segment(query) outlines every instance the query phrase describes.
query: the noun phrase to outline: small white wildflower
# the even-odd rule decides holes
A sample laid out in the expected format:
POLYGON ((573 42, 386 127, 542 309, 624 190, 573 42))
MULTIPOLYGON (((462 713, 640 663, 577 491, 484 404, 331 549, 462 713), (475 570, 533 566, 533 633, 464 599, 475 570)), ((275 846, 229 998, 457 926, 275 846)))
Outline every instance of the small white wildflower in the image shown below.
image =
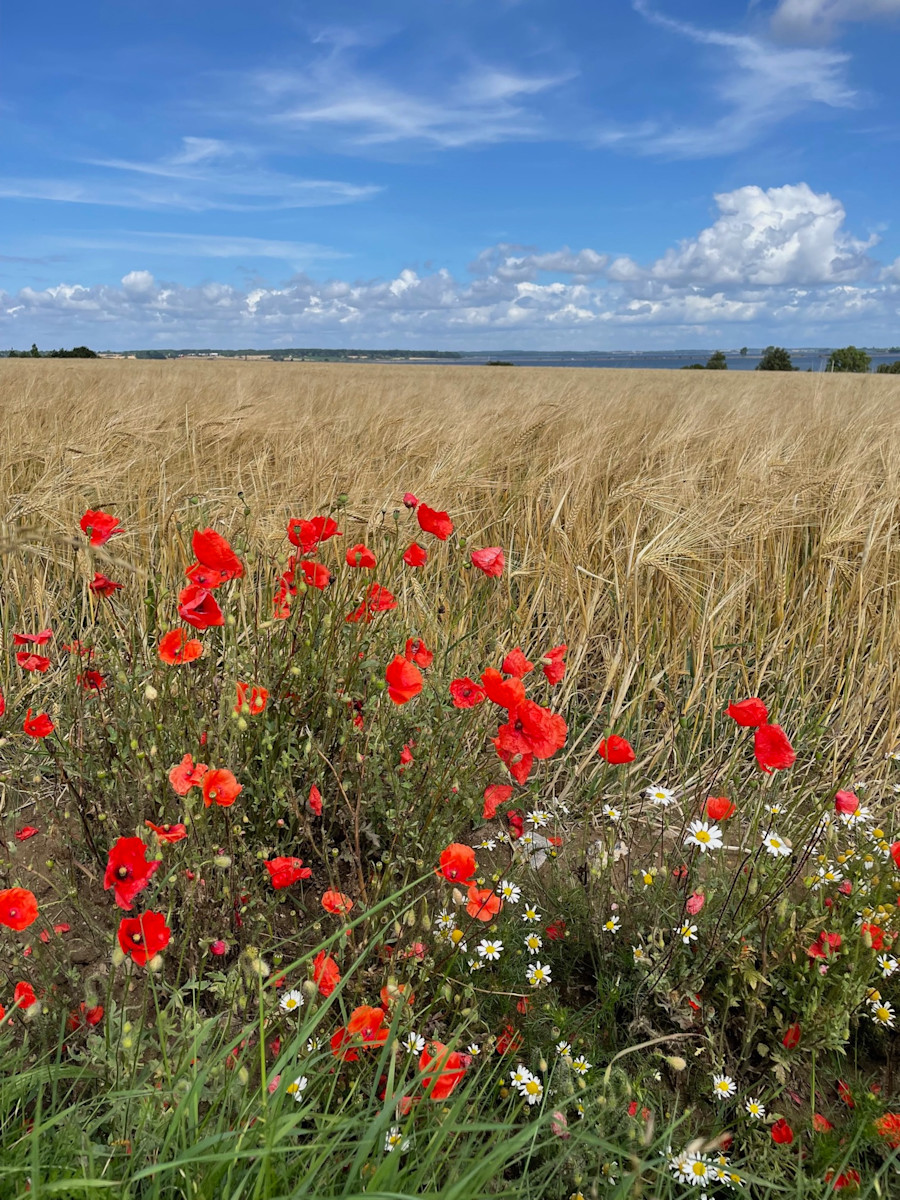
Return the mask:
POLYGON ((769 831, 763 835, 762 843, 767 852, 774 857, 785 857, 791 854, 791 847, 778 834, 773 831, 769 831))
POLYGON ((421 1054, 426 1047, 426 1039, 414 1031, 410 1031, 401 1042, 402 1047, 408 1051, 415 1054, 421 1054))
POLYGON ((728 1099, 736 1093, 736 1082, 730 1077, 723 1074, 713 1075, 713 1094, 716 1099, 728 1099))
POLYGON ((720 828, 716 824, 700 820, 694 820, 688 828, 688 832, 685 838, 685 844, 697 846, 702 853, 721 848, 723 844, 723 836, 720 828))
POLYGON ((550 982, 551 978, 551 974, 550 967, 542 964, 538 962, 530 964, 526 972, 526 978, 529 984, 534 987, 550 982))
POLYGON ((676 795, 673 790, 657 785, 652 785, 645 790, 645 797, 651 801, 667 807, 675 801, 676 795))
POLYGON ((495 961, 499 959, 503 950, 503 942, 497 939, 484 939, 476 946, 476 951, 481 958, 491 961, 495 961))
POLYGON ((305 1076, 299 1076, 286 1086, 286 1090, 287 1094, 292 1095, 295 1101, 299 1102, 302 1098, 302 1094, 308 1084, 308 1078, 305 1076))
POLYGON ((693 924, 685 924, 673 930, 681 939, 685 945, 689 944, 692 940, 697 940, 697 925, 693 924))
POLYGON ((401 1152, 408 1151, 410 1144, 410 1140, 403 1137, 398 1126, 391 1126, 385 1136, 384 1149, 387 1153, 399 1148, 401 1152))
POLYGON ((304 995, 298 990, 290 990, 280 998, 280 1007, 287 1012, 292 1012, 300 1008, 304 1002, 304 995))
POLYGON ((755 1119, 761 1119, 765 1117, 766 1113, 765 1107, 757 1098, 748 1098, 745 1104, 745 1109, 749 1116, 755 1119))
POLYGON ((540 922, 542 918, 540 913, 534 905, 526 904, 520 918, 527 923, 533 923, 540 922))
POLYGON ((521 890, 519 886, 512 882, 507 880, 502 880, 499 886, 498 891, 503 900, 509 904, 517 904, 521 897, 521 890))

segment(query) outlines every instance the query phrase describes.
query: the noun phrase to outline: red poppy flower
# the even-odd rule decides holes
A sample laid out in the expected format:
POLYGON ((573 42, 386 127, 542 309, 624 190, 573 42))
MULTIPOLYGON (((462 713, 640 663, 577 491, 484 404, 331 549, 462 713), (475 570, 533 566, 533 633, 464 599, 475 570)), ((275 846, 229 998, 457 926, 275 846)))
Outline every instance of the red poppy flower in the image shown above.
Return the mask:
POLYGON ((890 854, 896 867, 900 870, 900 841, 896 841, 890 845, 890 854))
POLYGON ((472 708, 484 702, 487 693, 474 681, 469 676, 453 680, 448 687, 454 707, 461 709, 472 708))
POLYGON ((387 1038, 388 1030, 381 1028, 386 1014, 382 1008, 364 1005, 354 1009, 347 1024, 347 1031, 353 1037, 359 1037, 366 1044, 382 1044, 387 1038))
POLYGON ((188 837, 186 825, 180 823, 157 825, 148 820, 144 821, 145 826, 155 833, 160 842, 170 844, 174 844, 188 837))
POLYGON ((354 901, 349 897, 342 893, 332 890, 327 890, 323 895, 321 901, 323 908, 332 915, 345 915, 349 913, 353 907, 354 901))
POLYGON ((325 997, 330 996, 341 979, 340 971, 336 962, 323 949, 316 957, 313 964, 313 979, 316 984, 321 995, 325 997))
POLYGON ((67 1022, 68 1029, 73 1032, 85 1027, 95 1027, 102 1021, 105 1011, 102 1005, 98 1005, 88 1008, 85 1002, 82 1002, 78 1010, 70 1012, 67 1022))
POLYGON ((303 573, 307 585, 319 590, 323 590, 335 582, 335 577, 327 566, 310 560, 301 560, 298 564, 303 573))
POLYGON ((502 575, 505 563, 505 556, 501 547, 489 547, 471 552, 470 556, 473 566, 489 577, 498 577, 502 575))
POLYGON ((312 784, 308 801, 310 809, 316 816, 321 816, 323 807, 322 797, 318 787, 312 784))
POLYGON ((503 906, 503 900, 490 889, 480 889, 471 883, 468 888, 468 902, 466 906, 466 911, 469 916, 484 922, 489 922, 500 912, 503 906))
POLYGON ((26 1009, 37 1003, 37 998, 35 993, 31 984, 27 982, 21 981, 16 984, 14 991, 14 1007, 26 1009))
POLYGON ((466 1059, 456 1051, 449 1051, 443 1043, 435 1041, 428 1043, 422 1052, 419 1061, 419 1071, 423 1073, 422 1087, 432 1100, 439 1101, 446 1100, 465 1076, 466 1059), (423 1074, 428 1070, 428 1075, 423 1074))
POLYGON ((244 573, 244 566, 226 539, 212 528, 195 531, 192 538, 192 548, 198 563, 212 571, 218 572, 222 577, 220 582, 242 577, 244 573))
POLYGON ((90 669, 76 675, 76 679, 83 689, 87 691, 93 690, 100 691, 106 688, 107 685, 105 676, 100 672, 94 669, 90 669))
POLYGON ((318 516, 309 520, 292 519, 289 523, 287 529, 289 541, 300 549, 303 554, 308 554, 315 550, 319 543, 328 540, 333 537, 342 535, 333 519, 322 516, 318 516))
POLYGON ((774 770, 787 769, 795 762, 796 754, 782 728, 777 725, 763 724, 756 731, 754 738, 754 752, 760 768, 769 775, 774 770))
POLYGON ((144 966, 154 957, 168 946, 172 930, 166 925, 164 913, 149 911, 137 917, 122 918, 117 933, 118 942, 122 951, 131 957, 137 966, 144 966))
POLYGON ((95 594, 108 598, 112 596, 118 590, 122 589, 125 585, 113 581, 103 574, 96 571, 93 580, 88 584, 89 590, 95 594))
POLYGON ((795 1049, 799 1045, 801 1038, 801 1025, 797 1022, 793 1022, 787 1029, 782 1039, 782 1044, 789 1050, 795 1049))
POLYGON ((421 529, 425 532, 431 533, 441 541, 446 540, 453 531, 454 526, 446 512, 434 510, 421 502, 416 509, 417 520, 421 529))
POLYGON ((0 924, 16 931, 21 931, 28 927, 36 920, 38 913, 38 906, 35 896, 30 890, 18 887, 14 887, 0 891, 0 924))
POLYGON ((406 743, 402 748, 400 756, 400 769, 414 761, 414 758, 410 744, 406 743))
POLYGON ((53 635, 51 627, 36 634, 13 634, 13 646, 24 646, 29 645, 42 646, 48 643, 51 639, 53 635))
POLYGON ((410 662, 412 662, 425 669, 431 666, 434 658, 433 652, 429 650, 421 639, 415 638, 409 638, 406 643, 404 657, 410 662))
POLYGON ((484 798, 483 819, 488 820, 493 819, 499 806, 508 802, 511 798, 514 790, 512 786, 495 784, 487 787, 484 792, 484 798))
POLYGON ((204 763, 195 764, 190 753, 184 755, 180 763, 172 767, 168 773, 168 777, 173 788, 179 796, 185 796, 192 787, 201 785, 208 771, 208 766, 204 763))
POLYGON ((419 502, 416 496, 408 491, 404 493, 402 502, 407 508, 412 510, 416 508, 419 502))
POLYGON ((15 656, 18 664, 23 670, 30 672, 45 673, 49 668, 51 664, 51 660, 47 657, 35 654, 25 651, 18 651, 15 656))
POLYGON ((857 1189, 862 1181, 859 1172, 853 1168, 849 1168, 835 1176, 834 1171, 830 1169, 825 1172, 824 1180, 826 1184, 831 1184, 834 1191, 846 1188, 857 1189))
POLYGON ((685 905, 687 912, 691 915, 696 915, 701 911, 705 904, 705 893, 694 891, 687 899, 685 905))
POLYGON ((426 550, 414 541, 406 550, 402 557, 404 563, 408 566, 413 568, 417 568, 425 565, 427 561, 427 554, 426 550))
POLYGON ((508 1052, 516 1053, 521 1047, 523 1043, 522 1035, 510 1024, 506 1024, 497 1039, 495 1047, 496 1053, 502 1055, 508 1052))
POLYGON ((185 574, 192 583, 200 587, 213 590, 231 578, 228 574, 215 568, 209 567, 200 562, 196 562, 186 569, 185 574))
POLYGON ((0 692, 0 718, 4 715, 6 708, 6 704, 4 695, 1 689, 0 692))
POLYGON ((709 797, 706 802, 706 813, 709 819, 716 821, 726 820, 736 812, 736 805, 726 797, 709 797))
POLYGON ((855 1103, 853 1099, 851 1090, 843 1080, 839 1080, 837 1086, 838 1096, 848 1108, 855 1109, 855 1103))
POLYGON ((810 958, 828 958, 835 954, 841 946, 842 940, 840 933, 829 933, 823 930, 814 942, 807 948, 806 952, 810 958))
POLYGON ((473 877, 476 867, 475 855, 472 848, 464 844, 456 843, 451 843, 440 853, 440 866, 435 873, 440 874, 447 880, 454 883, 466 883, 473 877))
POLYGON ((200 658, 203 653, 203 645, 198 639, 189 639, 184 629, 175 629, 164 634, 159 641, 158 652, 160 659, 168 665, 179 665, 192 662, 200 658))
POLYGON ((89 536, 91 545, 101 545, 106 543, 113 535, 124 531, 120 525, 118 518, 100 510, 89 510, 85 512, 80 521, 80 529, 89 536))
POLYGON ((892 1149, 900 1148, 900 1113, 887 1112, 874 1122, 877 1134, 884 1139, 892 1149))
POLYGON ((121 908, 129 910, 133 907, 132 902, 136 895, 145 888, 161 864, 161 860, 146 861, 146 846, 139 837, 120 837, 109 851, 104 880, 104 890, 114 889, 115 902, 121 908))
POLYGON ((832 1131, 834 1127, 832 1123, 825 1117, 818 1113, 814 1113, 812 1119, 813 1129, 817 1132, 824 1133, 832 1131))
POLYGON ((780 1118, 773 1123, 770 1130, 772 1140, 777 1144, 791 1144, 793 1141, 793 1132, 790 1126, 785 1119, 780 1118))
POLYGON ((500 706, 511 710, 525 701, 525 686, 519 678, 504 679, 498 670, 489 667, 480 677, 488 699, 500 706))
POLYGON ((15 832, 14 836, 16 840, 21 842, 29 839, 39 833, 39 831, 36 827, 30 826, 25 826, 15 832))
POLYGON ((527 781, 533 768, 534 754, 509 750, 504 748, 499 738, 492 738, 498 756, 504 763, 517 783, 524 785, 527 781))
POLYGON ((349 548, 345 556, 347 565, 353 568, 357 568, 370 569, 376 567, 376 557, 372 550, 361 543, 349 548))
POLYGON ((415 665, 397 654, 386 669, 385 676, 388 686, 388 695, 393 702, 399 705, 407 703, 422 691, 423 683, 421 672, 415 665))
POLYGON ((858 797, 851 791, 837 791, 835 798, 835 809, 838 814, 851 814, 856 812, 860 807, 858 797))
POLYGON ((200 630, 224 625, 223 613, 211 591, 193 584, 182 590, 179 596, 178 614, 188 624, 200 630))
POLYGON ((566 667, 564 657, 567 652, 567 645, 563 644, 549 650, 540 660, 543 672, 546 678, 551 685, 559 683, 565 675, 566 667))
POLYGON ((204 803, 207 808, 213 803, 223 807, 228 807, 232 805, 237 797, 243 791, 243 786, 238 783, 233 773, 229 770, 221 768, 209 771, 205 774, 203 781, 203 789, 204 803))
POLYGON ((611 764, 618 765, 629 763, 635 760, 634 752, 627 739, 611 734, 609 738, 601 739, 597 752, 599 756, 611 764))
POLYGON ((272 885, 275 890, 281 890, 290 886, 300 880, 310 878, 312 873, 311 869, 303 866, 303 860, 295 857, 277 857, 264 863, 270 875, 272 885))
POLYGON ((36 738, 44 738, 50 735, 54 730, 55 726, 47 714, 42 712, 32 717, 32 709, 29 707, 23 726, 24 732, 29 736, 36 738))
POLYGON ((509 722, 498 729, 498 736, 493 741, 499 753, 513 755, 531 755, 540 760, 550 758, 565 745, 567 734, 566 722, 561 716, 527 699, 509 711, 509 722))
POLYGON ((504 673, 520 679, 533 670, 534 663, 527 659, 519 646, 516 647, 504 658, 501 669, 504 673))
POLYGON ((506 813, 506 818, 509 825, 512 838, 516 840, 523 836, 524 828, 524 819, 522 813, 518 810, 512 810, 506 813))
POLYGON ((566 922, 561 919, 557 919, 546 926, 545 932, 550 940, 564 940, 566 931, 566 922))
POLYGON ((729 716, 739 725, 745 727, 757 727, 766 723, 768 719, 768 711, 764 703, 759 698, 753 697, 739 702, 731 703, 724 712, 729 716))
POLYGON ((245 708, 253 715, 258 715, 265 710, 269 694, 266 688, 256 686, 241 682, 236 682, 237 700, 234 710, 236 714, 242 713, 245 708))
MULTIPOLYGON (((868 922, 862 922, 860 926, 860 933, 866 946, 878 952, 883 949, 885 940, 885 933, 883 929, 876 924, 868 922)), ((890 938, 888 943, 890 946, 890 938)))

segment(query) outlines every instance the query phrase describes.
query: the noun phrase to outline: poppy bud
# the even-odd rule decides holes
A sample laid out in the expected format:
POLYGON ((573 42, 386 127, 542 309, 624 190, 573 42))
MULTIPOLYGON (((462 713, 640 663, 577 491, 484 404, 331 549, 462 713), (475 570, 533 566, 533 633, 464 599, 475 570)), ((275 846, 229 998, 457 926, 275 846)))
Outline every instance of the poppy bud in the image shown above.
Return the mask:
POLYGON ((665 1060, 668 1065, 675 1071, 680 1072, 686 1069, 687 1063, 685 1059, 679 1056, 667 1056, 665 1060))
POLYGON ((158 697, 158 693, 156 688, 149 684, 144 688, 144 698, 149 702, 155 701, 158 697))

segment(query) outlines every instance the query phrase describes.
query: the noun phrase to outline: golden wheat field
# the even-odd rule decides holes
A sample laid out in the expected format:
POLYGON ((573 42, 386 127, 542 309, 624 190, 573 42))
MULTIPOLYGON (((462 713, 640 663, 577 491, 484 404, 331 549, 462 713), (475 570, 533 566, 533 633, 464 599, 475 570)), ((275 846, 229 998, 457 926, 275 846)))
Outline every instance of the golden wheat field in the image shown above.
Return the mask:
POLYGON ((121 516, 129 534, 107 558, 113 566, 126 545, 130 562, 163 558, 179 520, 196 504, 226 531, 238 520, 258 539, 276 548, 288 518, 325 510, 342 493, 348 497, 345 521, 359 528, 391 518, 407 488, 452 513, 459 531, 476 544, 506 547, 518 620, 553 625, 571 645, 572 682, 588 679, 591 704, 608 704, 611 716, 678 683, 682 710, 706 713, 721 702, 721 674, 744 676, 749 692, 776 685, 795 707, 810 703, 833 728, 835 751, 889 745, 900 727, 900 379, 885 377, 640 371, 206 362, 30 362, 0 361, 0 542, 5 600, 40 619, 42 587, 49 600, 57 573, 72 571, 73 533, 86 506, 110 508, 121 516))

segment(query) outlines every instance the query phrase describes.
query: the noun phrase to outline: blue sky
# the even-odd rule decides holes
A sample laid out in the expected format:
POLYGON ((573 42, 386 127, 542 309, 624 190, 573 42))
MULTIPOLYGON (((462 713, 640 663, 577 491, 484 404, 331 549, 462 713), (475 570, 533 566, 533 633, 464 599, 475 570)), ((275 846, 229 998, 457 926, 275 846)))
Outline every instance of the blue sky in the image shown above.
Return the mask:
POLYGON ((4 16, 0 105, 4 150, 0 192, 0 346, 88 344, 97 348, 172 346, 367 346, 580 349, 763 345, 900 344, 900 71, 900 0, 446 0, 191 2, 99 0, 82 7, 49 0, 42 6, 10 5, 4 16))

